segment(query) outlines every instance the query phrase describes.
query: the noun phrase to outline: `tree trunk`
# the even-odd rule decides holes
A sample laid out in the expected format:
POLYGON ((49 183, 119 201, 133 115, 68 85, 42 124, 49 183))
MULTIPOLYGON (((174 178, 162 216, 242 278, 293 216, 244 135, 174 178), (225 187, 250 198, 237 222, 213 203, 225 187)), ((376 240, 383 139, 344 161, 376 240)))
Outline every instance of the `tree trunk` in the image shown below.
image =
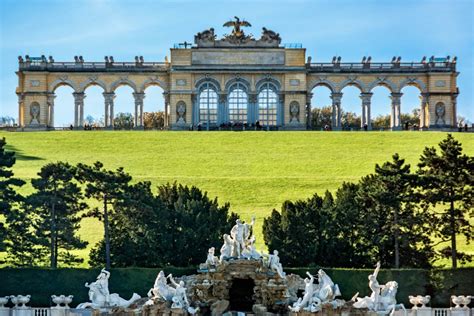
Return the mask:
POLYGON ((57 268, 56 247, 56 220, 55 216, 56 216, 55 212, 56 194, 53 195, 53 200, 51 206, 51 221, 50 228, 51 230, 50 235, 51 233, 50 240, 50 266, 53 270, 57 268))
POLYGON ((456 238, 456 225, 455 216, 454 201, 450 201, 450 214, 451 234, 451 252, 452 264, 452 268, 455 269, 457 268, 457 259, 456 238))
POLYGON ((395 228, 394 232, 394 236, 395 260, 395 268, 398 269, 400 265, 399 258, 399 238, 398 219, 398 210, 396 207, 394 210, 394 224, 395 228))
POLYGON ((105 246, 106 264, 106 268, 108 271, 111 267, 110 256, 110 249, 109 228, 109 223, 108 216, 107 203, 108 203, 106 194, 105 196, 104 194, 104 234, 105 246))

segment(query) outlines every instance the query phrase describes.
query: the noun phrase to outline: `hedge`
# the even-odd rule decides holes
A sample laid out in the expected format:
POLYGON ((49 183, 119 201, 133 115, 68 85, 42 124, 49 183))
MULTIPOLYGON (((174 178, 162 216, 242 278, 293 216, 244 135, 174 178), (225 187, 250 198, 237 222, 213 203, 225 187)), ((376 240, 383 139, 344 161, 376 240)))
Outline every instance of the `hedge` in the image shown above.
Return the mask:
MULTIPOLYGON (((101 270, 97 269, 23 269, 5 268, 0 270, 0 296, 26 294, 32 295, 31 306, 39 307, 44 306, 51 306, 50 295, 74 295, 73 307, 79 303, 88 301, 88 290, 84 286, 85 282, 93 282, 101 270)), ((456 270, 446 269, 424 270, 418 269, 380 270, 378 281, 382 284, 394 279, 399 285, 397 300, 409 307, 408 295, 432 295, 432 307, 446 307, 450 305, 450 295, 470 295, 474 286, 474 268, 461 268, 456 270)), ((111 269, 111 277, 109 281, 109 287, 111 291, 128 300, 134 291, 143 297, 151 287, 160 269, 138 268, 123 268, 119 269, 111 269)), ((368 276, 374 270, 364 269, 338 269, 324 268, 324 270, 340 288, 344 299, 349 300, 355 293, 359 292, 359 296, 369 295, 368 276)), ((196 274, 196 268, 176 268, 170 267, 162 269, 167 273, 171 273, 176 276, 196 274)), ((304 277, 307 270, 316 275, 318 268, 285 268, 286 272, 300 275, 304 277)))

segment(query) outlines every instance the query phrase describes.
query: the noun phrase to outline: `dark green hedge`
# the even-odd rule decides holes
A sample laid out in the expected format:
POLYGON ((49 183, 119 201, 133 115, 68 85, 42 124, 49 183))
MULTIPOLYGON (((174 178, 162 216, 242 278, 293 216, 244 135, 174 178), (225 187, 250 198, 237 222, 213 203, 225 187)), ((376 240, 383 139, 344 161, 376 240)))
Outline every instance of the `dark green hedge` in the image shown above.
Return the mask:
MULTIPOLYGON (((88 290, 84 286, 85 282, 94 281, 100 269, 21 269, 5 268, 0 270, 0 296, 26 294, 32 295, 31 306, 50 306, 50 295, 57 294, 74 295, 73 307, 79 303, 88 301, 88 290)), ((440 269, 434 270, 411 269, 391 270, 382 270, 378 278, 380 283, 385 283, 391 280, 397 281, 399 285, 397 299, 408 307, 408 295, 427 294, 432 295, 432 307, 449 307, 451 295, 469 295, 474 287, 474 268, 463 268, 455 270, 440 269)), ((159 269, 137 268, 125 268, 123 269, 112 269, 109 283, 111 292, 116 293, 127 299, 135 292, 144 297, 153 284, 159 269)), ((368 281, 367 277, 373 271, 366 269, 325 269, 326 273, 339 285, 344 299, 348 300, 358 291, 362 297, 369 294, 368 281)), ((195 274, 196 268, 170 268, 164 268, 166 273, 171 273, 176 276, 195 274)), ((286 268, 285 272, 298 274, 304 277, 306 272, 317 273, 318 268, 286 268)))

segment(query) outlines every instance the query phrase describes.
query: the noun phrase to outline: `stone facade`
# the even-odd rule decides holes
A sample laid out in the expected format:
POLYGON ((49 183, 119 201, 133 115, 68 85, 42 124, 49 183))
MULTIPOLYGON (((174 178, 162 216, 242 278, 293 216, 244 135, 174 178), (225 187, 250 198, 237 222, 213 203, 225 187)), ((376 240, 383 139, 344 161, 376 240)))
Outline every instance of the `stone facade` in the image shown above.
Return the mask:
POLYGON ((212 29, 197 34, 194 47, 188 43, 170 50, 170 59, 163 62, 145 62, 142 57, 136 57, 134 62, 115 62, 111 56, 105 58, 105 62, 85 62, 81 56, 75 58, 75 62, 57 62, 50 58, 19 57, 19 85, 16 92, 19 98, 19 126, 41 129, 54 125, 54 90, 61 85, 71 86, 74 91, 74 126, 81 127, 84 123, 84 101, 86 88, 94 84, 103 88, 104 96, 104 114, 107 127, 111 127, 114 108, 115 89, 123 84, 133 88, 135 127, 143 127, 143 102, 145 90, 150 85, 158 85, 164 90, 165 106, 165 125, 171 129, 186 129, 200 125, 204 129, 214 129, 229 123, 251 125, 259 121, 263 128, 282 129, 306 129, 310 124, 311 92, 315 87, 322 85, 331 89, 333 104, 333 129, 341 129, 341 105, 342 89, 349 85, 358 87, 361 91, 362 123, 371 129, 370 113, 372 90, 381 84, 390 90, 392 99, 391 126, 394 130, 401 128, 400 113, 400 102, 402 87, 415 86, 420 90, 421 128, 443 128, 456 127, 456 99, 458 94, 456 64, 456 58, 433 58, 416 63, 402 63, 399 57, 387 63, 373 63, 370 56, 359 63, 342 63, 340 56, 327 63, 314 63, 306 54, 306 50, 299 45, 283 46, 278 34, 264 28, 261 38, 256 40, 236 28, 235 23, 245 26, 241 20, 227 22, 226 26, 234 25, 234 32, 218 41, 212 29), (233 98, 233 90, 244 96, 236 102, 233 98))

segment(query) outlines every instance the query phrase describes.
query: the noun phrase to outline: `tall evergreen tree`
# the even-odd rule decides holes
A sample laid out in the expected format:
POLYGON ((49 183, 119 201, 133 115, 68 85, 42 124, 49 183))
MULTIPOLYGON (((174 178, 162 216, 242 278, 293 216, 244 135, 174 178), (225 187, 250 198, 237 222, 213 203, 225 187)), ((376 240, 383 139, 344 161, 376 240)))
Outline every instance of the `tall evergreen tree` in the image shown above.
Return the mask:
POLYGON ((429 237, 431 232, 430 224, 430 214, 422 210, 418 205, 419 197, 415 190, 418 177, 410 172, 410 165, 406 164, 396 153, 392 158, 392 161, 386 162, 381 166, 377 164, 374 174, 362 178, 357 195, 357 201, 365 212, 366 227, 369 233, 367 237, 375 247, 377 259, 383 264, 398 268, 402 266, 429 267, 434 255, 434 251, 429 237))
MULTIPOLYGON (((22 201, 22 196, 17 193, 16 189, 20 187, 25 183, 24 181, 13 177, 14 173, 11 169, 14 165, 16 161, 15 156, 15 152, 10 152, 5 150, 6 142, 5 137, 0 140, 0 214, 7 218, 13 214, 10 214, 17 209, 18 203, 22 201)), ((0 222, 0 251, 5 251, 5 241, 7 238, 7 231, 3 222, 0 222)))
POLYGON ((435 228, 436 237, 440 238, 442 243, 450 241, 451 245, 443 250, 442 254, 446 255, 451 258, 453 268, 457 268, 457 262, 459 259, 463 261, 472 259, 471 257, 458 251, 457 246, 457 235, 462 234, 466 237, 467 243, 471 241, 474 235, 473 226, 469 221, 469 216, 473 217, 474 197, 474 157, 466 155, 462 153, 462 146, 460 142, 454 139, 452 135, 448 133, 447 138, 439 142, 440 153, 433 147, 426 147, 420 159, 418 173, 421 178, 421 186, 423 190, 424 198, 427 204, 436 207, 433 211, 436 215, 435 220, 432 222, 435 228))
POLYGON ((87 243, 79 238, 76 234, 80 226, 80 222, 81 218, 79 214, 85 210, 87 205, 82 200, 83 196, 80 187, 74 182, 75 168, 68 164, 61 162, 56 163, 50 163, 42 167, 38 174, 39 178, 32 179, 31 184, 36 191, 27 197, 27 208, 31 209, 28 218, 33 225, 34 230, 39 242, 39 246, 49 248, 50 262, 50 267, 54 269, 58 267, 58 262, 62 262, 67 265, 83 261, 73 255, 70 251, 76 249, 82 249, 86 247, 87 243))
POLYGON ((123 198, 126 191, 131 180, 131 176, 124 171, 123 168, 119 168, 115 171, 108 170, 104 168, 102 163, 97 161, 93 166, 82 164, 77 165, 78 170, 77 179, 82 183, 86 184, 85 194, 87 198, 93 198, 102 204, 102 209, 95 208, 88 212, 87 216, 98 218, 99 220, 103 222, 104 228, 105 258, 105 264, 107 269, 111 269, 110 247, 109 220, 110 212, 114 210, 109 209, 109 207, 119 200, 123 198))

